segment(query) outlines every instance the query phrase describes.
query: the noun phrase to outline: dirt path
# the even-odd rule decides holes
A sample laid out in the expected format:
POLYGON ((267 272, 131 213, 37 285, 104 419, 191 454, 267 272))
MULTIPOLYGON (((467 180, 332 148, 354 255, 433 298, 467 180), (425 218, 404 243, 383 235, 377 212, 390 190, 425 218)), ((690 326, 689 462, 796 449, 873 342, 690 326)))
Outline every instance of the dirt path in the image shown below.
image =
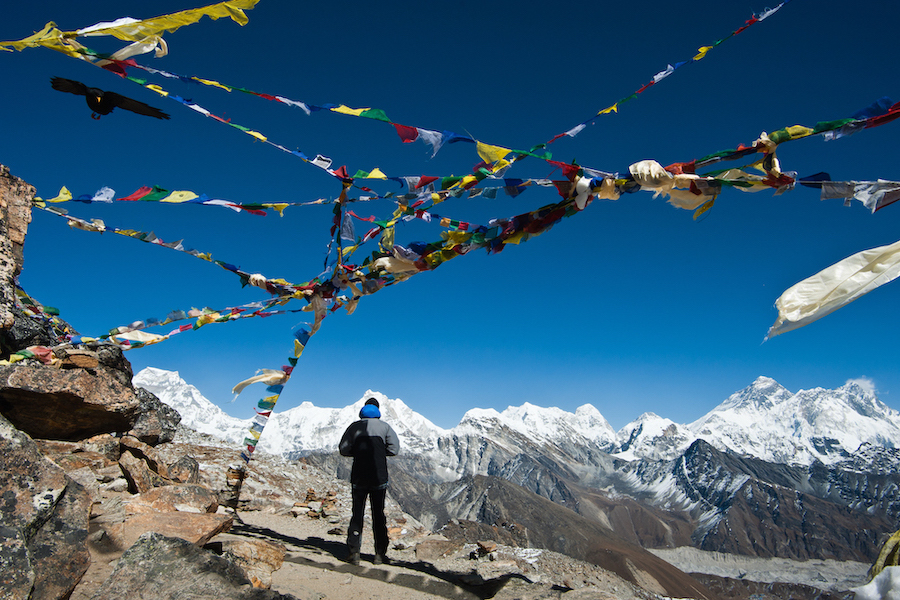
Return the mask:
POLYGON ((284 566, 273 574, 272 588, 285 593, 290 593, 302 599, 347 600, 383 599, 387 600, 474 599, 480 596, 457 585, 455 574, 442 574, 429 564, 416 560, 414 550, 390 550, 391 565, 375 565, 371 563, 374 553, 371 535, 364 539, 360 566, 354 566, 344 561, 346 550, 342 534, 328 533, 336 527, 324 521, 258 512, 239 513, 242 523, 237 522, 229 533, 220 535, 218 539, 246 537, 281 543, 287 550, 284 566))

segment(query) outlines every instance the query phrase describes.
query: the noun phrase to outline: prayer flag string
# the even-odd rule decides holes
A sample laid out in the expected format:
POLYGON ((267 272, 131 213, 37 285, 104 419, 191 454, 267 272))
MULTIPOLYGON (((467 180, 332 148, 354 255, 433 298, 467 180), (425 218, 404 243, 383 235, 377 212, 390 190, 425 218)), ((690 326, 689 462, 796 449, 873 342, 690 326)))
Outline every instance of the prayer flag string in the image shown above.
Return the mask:
POLYGON ((158 202, 168 204, 199 204, 211 206, 221 206, 237 212, 245 212, 250 214, 264 216, 268 209, 275 210, 282 216, 285 209, 289 207, 321 205, 333 202, 329 199, 321 199, 305 202, 236 203, 226 200, 208 198, 206 194, 199 194, 186 190, 171 191, 156 185, 152 186, 142 186, 130 194, 124 197, 116 197, 115 191, 106 186, 91 194, 83 194, 76 197, 63 185, 56 197, 45 199, 38 197, 34 199, 34 205, 44 209, 48 203, 55 204, 67 202, 94 203, 106 203, 131 201, 152 202, 158 202))
POLYGON ((759 14, 755 14, 740 27, 724 37, 714 42, 710 45, 702 46, 698 49, 698 53, 690 59, 668 64, 666 68, 654 75, 652 79, 630 94, 601 110, 591 117, 566 131, 556 135, 544 145, 548 145, 565 136, 573 138, 589 125, 593 124, 597 117, 618 112, 620 105, 635 99, 646 90, 672 75, 679 67, 702 60, 707 54, 711 50, 755 24, 763 21, 777 12, 791 0, 783 0, 779 5, 772 9, 767 9, 759 14))

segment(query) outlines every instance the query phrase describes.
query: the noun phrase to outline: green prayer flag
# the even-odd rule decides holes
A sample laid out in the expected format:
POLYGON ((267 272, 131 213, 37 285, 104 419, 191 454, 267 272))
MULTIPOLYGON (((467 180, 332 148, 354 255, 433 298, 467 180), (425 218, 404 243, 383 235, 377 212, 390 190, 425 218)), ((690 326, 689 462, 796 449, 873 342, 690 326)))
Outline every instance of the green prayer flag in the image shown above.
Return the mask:
POLYGON ((363 111, 359 116, 378 120, 386 122, 391 122, 383 110, 375 108, 370 108, 370 109, 363 111))

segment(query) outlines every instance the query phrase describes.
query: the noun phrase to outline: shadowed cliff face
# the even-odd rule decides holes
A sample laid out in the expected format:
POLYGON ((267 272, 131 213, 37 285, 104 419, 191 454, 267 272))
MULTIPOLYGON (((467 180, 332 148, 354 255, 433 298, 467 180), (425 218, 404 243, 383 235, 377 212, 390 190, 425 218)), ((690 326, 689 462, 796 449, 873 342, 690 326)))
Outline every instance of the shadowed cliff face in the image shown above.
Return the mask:
MULTIPOLYGON (((15 299, 13 283, 15 278, 21 271, 23 263, 23 248, 28 225, 31 221, 31 205, 35 192, 34 187, 11 175, 7 167, 0 165, 0 298, 5 309, 14 304, 15 299)), ((9 314, 0 312, 0 327, 9 327, 11 323, 9 314)))

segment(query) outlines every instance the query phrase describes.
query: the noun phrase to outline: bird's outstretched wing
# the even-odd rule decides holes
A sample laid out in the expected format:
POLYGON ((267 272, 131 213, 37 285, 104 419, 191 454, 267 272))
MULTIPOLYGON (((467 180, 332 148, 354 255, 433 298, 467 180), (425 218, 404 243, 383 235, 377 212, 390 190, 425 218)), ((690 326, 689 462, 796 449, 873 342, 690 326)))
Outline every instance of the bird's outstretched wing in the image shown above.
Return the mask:
POLYGON ((51 77, 51 84, 54 90, 85 96, 87 95, 87 86, 80 82, 59 77, 51 77))
POLYGON ((109 98, 110 102, 117 107, 143 115, 163 119, 169 119, 170 115, 156 108, 134 99, 111 92, 104 92, 104 97, 109 98))
POLYGON ((156 108, 134 99, 113 92, 105 91, 90 87, 80 82, 59 77, 52 77, 51 84, 54 90, 85 96, 89 107, 96 112, 96 116, 108 114, 116 107, 143 115, 161 119, 170 119, 168 114, 156 108))

